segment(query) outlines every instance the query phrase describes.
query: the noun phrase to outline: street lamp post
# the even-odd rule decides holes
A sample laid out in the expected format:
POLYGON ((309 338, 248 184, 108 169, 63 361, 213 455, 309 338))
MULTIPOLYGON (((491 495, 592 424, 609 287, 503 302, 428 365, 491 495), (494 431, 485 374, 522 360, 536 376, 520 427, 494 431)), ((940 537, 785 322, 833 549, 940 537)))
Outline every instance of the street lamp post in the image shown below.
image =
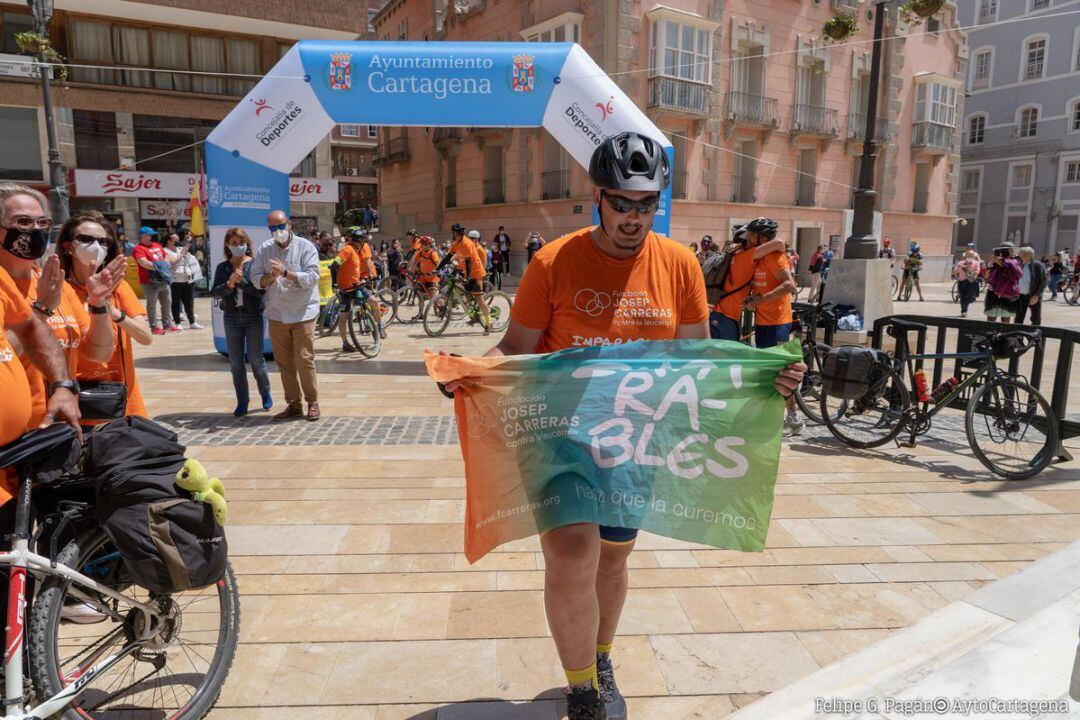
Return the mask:
MULTIPOLYGON (((42 90, 48 148, 48 160, 50 176, 52 217, 57 229, 69 216, 68 195, 56 135, 51 94, 50 69, 44 43, 38 52, 39 74, 42 90)), ((33 14, 34 32, 42 38, 48 38, 48 26, 53 14, 53 0, 26 0, 33 14)))
POLYGON ((873 217, 877 194, 874 187, 875 179, 876 144, 875 140, 884 22, 887 0, 872 0, 875 7, 875 20, 865 133, 860 169, 859 187, 855 190, 852 235, 846 240, 843 257, 855 259, 873 259, 877 257, 878 249, 877 239, 873 232, 873 217))

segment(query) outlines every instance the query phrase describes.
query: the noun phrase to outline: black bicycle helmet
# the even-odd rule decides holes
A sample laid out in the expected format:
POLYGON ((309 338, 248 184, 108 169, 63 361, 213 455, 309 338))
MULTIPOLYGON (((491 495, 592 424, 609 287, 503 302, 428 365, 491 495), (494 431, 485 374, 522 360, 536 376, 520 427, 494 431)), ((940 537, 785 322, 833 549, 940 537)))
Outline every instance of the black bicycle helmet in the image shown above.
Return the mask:
POLYGON ((747 241, 747 225, 737 225, 732 230, 732 242, 736 244, 745 244, 747 241))
POLYGON ((657 141, 635 132, 625 132, 606 139, 595 149, 590 160, 589 173, 595 185, 602 188, 651 192, 662 192, 670 183, 670 169, 668 159, 663 147, 657 141))
POLYGON ((454 223, 451 228, 452 232, 456 234, 463 234, 465 231, 465 227, 459 223, 454 223))
POLYGON ((778 223, 770 218, 762 217, 758 217, 746 224, 744 227, 746 231, 757 233, 771 239, 775 238, 778 228, 778 223))

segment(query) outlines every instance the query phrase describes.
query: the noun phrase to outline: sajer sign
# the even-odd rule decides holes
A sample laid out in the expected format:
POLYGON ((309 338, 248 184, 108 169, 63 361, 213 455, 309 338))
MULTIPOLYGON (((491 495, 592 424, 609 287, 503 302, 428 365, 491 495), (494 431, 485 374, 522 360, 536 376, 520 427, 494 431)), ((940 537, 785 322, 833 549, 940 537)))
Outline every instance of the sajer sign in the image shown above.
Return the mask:
MULTIPOLYGON (((210 234, 219 241, 228 227, 244 227, 254 239, 266 236, 265 217, 270 209, 289 207, 290 172, 337 123, 434 127, 543 127, 585 168, 595 148, 605 138, 626 131, 637 131, 662 142, 674 167, 672 144, 577 43, 354 42, 302 41, 295 45, 210 134, 206 142, 210 234)), ((662 195, 653 226, 658 233, 667 234, 670 226, 670 186, 662 195)), ((215 346, 224 353, 225 344, 222 320, 215 311, 215 346)), ((214 262, 221 260, 221 242, 211 242, 214 262)))
MULTIPOLYGON (((125 171, 106 171, 75 169, 74 174, 74 195, 80 197, 109 197, 187 200, 191 194, 191 188, 200 180, 196 174, 125 171)), ((303 178, 289 177, 289 195, 292 202, 313 202, 336 203, 339 197, 338 180, 330 178, 303 178)))

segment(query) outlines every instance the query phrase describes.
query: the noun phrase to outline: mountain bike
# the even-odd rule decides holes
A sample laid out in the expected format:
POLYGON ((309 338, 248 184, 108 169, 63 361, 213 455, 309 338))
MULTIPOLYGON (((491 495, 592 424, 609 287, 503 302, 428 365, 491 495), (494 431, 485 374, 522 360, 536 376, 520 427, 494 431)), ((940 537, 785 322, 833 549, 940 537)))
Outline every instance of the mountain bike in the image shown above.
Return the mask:
POLYGON ((1077 305, 1080 301, 1080 273, 1073 272, 1066 276, 1061 285, 1059 291, 1063 296, 1066 302, 1071 305, 1077 305))
POLYGON ((801 338, 803 353, 803 360, 808 369, 800 386, 795 392, 795 401, 802 412, 812 421, 819 424, 823 422, 820 412, 820 405, 822 381, 822 364, 831 347, 823 343, 817 343, 816 334, 819 319, 823 319, 827 322, 835 322, 835 315, 831 309, 831 303, 793 303, 793 321, 792 336, 801 338))
POLYGON ((318 337, 327 337, 331 335, 336 331, 341 311, 341 304, 335 292, 320 309, 316 327, 318 337))
MULTIPOLYGON (((466 319, 469 324, 483 324, 483 316, 478 304, 472 294, 464 289, 463 280, 456 272, 448 272, 441 275, 442 280, 439 292, 424 305, 423 324, 425 332, 432 337, 438 336, 445 332, 451 320, 466 319)), ((509 323, 512 304, 508 294, 497 290, 483 293, 483 298, 488 308, 491 321, 491 331, 500 332, 506 328, 509 323)))
POLYGON ((909 302, 914 285, 914 278, 910 275, 905 275, 902 280, 898 296, 898 300, 904 302, 909 302))
MULTIPOLYGON (((347 328, 351 343, 364 357, 375 358, 381 350, 382 333, 374 315, 358 289, 343 292, 352 294, 347 317, 347 328)), ((372 294, 378 305, 384 323, 389 322, 398 308, 396 304, 397 296, 393 291, 381 291, 372 294), (381 297, 389 292, 392 297, 392 306, 386 304, 381 297)), ((369 287, 370 283, 362 281, 361 285, 369 287)))
MULTIPOLYGON (((950 295, 952 303, 958 303, 960 298, 959 291, 959 281, 954 281, 951 290, 950 295)), ((986 281, 980 276, 977 280, 978 287, 977 296, 982 293, 986 281)))
POLYGON ((235 656, 239 631, 239 594, 231 565, 216 586, 161 596, 133 584, 116 549, 97 522, 92 502, 93 482, 85 478, 40 479, 38 470, 49 458, 66 456, 72 449, 76 434, 67 426, 55 425, 29 433, 0 450, 0 467, 14 468, 19 476, 12 551, 0 553, 0 563, 9 575, 4 688, 7 720, 38 720, 49 717, 77 720, 136 717, 196 720, 205 716, 216 703, 235 656), (93 622, 72 625, 64 616, 71 605, 92 613, 93 622))
POLYGON ((1007 331, 974 337, 973 351, 938 354, 910 354, 906 333, 927 329, 922 323, 893 319, 888 331, 897 341, 895 354, 880 351, 870 376, 869 389, 861 398, 847 402, 824 393, 821 398, 821 412, 825 425, 836 438, 853 447, 870 448, 884 445, 904 432, 908 433, 906 447, 914 447, 917 437, 929 431, 933 418, 956 401, 965 411, 965 431, 969 445, 980 462, 994 473, 1009 479, 1025 479, 1037 475, 1051 463, 1059 443, 1058 421, 1046 399, 1023 378, 999 369, 995 360, 1001 357, 1018 357, 1043 342, 1041 332, 1007 331), (952 387, 934 389, 935 402, 913 397, 909 387, 916 387, 915 362, 925 360, 943 360, 956 359, 961 376, 947 381, 952 387))

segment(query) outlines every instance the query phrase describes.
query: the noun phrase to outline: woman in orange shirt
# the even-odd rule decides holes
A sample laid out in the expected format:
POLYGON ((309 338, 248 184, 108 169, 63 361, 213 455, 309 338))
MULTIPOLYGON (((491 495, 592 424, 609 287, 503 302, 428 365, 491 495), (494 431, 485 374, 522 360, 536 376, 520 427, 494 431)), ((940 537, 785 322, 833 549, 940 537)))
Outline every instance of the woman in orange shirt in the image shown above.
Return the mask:
MULTIPOLYGON (((132 339, 142 345, 149 345, 153 338, 145 318, 146 311, 127 282, 118 282, 109 293, 107 307, 113 349, 105 359, 80 357, 75 376, 81 381, 123 381, 127 387, 126 415, 148 417, 135 372, 132 339)), ((57 254, 65 276, 79 298, 85 300, 88 296, 88 281, 102 268, 117 268, 122 279, 127 260, 110 224, 96 212, 72 216, 63 226, 57 238, 57 254)), ((94 424, 93 420, 83 424, 94 424)))

